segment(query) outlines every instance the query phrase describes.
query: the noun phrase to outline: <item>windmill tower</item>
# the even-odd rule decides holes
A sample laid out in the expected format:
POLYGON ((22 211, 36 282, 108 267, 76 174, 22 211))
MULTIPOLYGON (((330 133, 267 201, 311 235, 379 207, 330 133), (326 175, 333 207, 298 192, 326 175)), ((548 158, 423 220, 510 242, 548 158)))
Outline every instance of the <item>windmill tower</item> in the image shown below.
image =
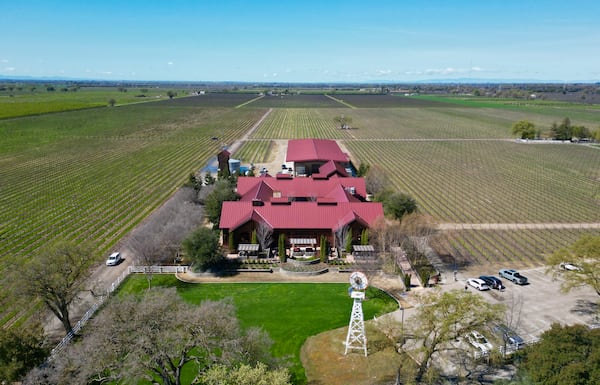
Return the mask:
POLYGON ((367 340, 365 332, 364 321, 362 306, 362 301, 365 297, 365 291, 368 285, 368 280, 364 273, 360 272, 353 272, 349 279, 351 287, 349 291, 350 295, 354 300, 351 315, 345 346, 345 356, 349 350, 356 349, 364 351, 365 357, 367 356, 367 340))

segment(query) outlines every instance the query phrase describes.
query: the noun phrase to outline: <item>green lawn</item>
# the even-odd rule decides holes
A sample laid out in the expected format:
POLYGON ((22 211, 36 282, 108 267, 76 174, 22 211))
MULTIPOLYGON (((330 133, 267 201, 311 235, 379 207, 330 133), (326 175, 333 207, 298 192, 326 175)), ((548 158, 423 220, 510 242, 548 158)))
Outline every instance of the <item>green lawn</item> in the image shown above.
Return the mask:
MULTIPOLYGON (((274 341, 273 354, 278 357, 290 357, 292 364, 291 371, 296 384, 306 383, 306 378, 300 362, 300 348, 308 337, 329 330, 345 326, 349 323, 352 301, 347 294, 348 284, 324 283, 300 283, 278 284, 268 283, 188 284, 178 281, 173 275, 154 276, 152 286, 175 286, 182 297, 188 301, 196 304, 207 299, 215 300, 232 297, 238 310, 238 316, 243 327, 259 326, 266 330, 274 341)), ((365 320, 371 319, 375 316, 393 311, 398 308, 396 301, 380 290, 370 287, 367 292, 367 299, 363 305, 365 320)), ((143 275, 129 277, 120 289, 119 296, 128 293, 138 293, 147 288, 147 281, 143 275)))

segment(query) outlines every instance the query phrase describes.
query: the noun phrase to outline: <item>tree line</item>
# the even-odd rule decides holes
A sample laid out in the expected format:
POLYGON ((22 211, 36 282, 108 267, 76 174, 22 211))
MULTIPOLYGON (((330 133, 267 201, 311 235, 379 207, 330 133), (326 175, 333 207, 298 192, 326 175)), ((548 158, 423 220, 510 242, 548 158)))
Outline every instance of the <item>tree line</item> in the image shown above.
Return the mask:
POLYGON ((529 121, 523 120, 516 122, 512 125, 512 133, 522 139, 541 139, 545 135, 549 138, 556 140, 561 140, 578 141, 587 140, 600 141, 600 128, 592 130, 582 125, 573 125, 568 117, 565 117, 560 124, 554 122, 544 135, 541 130, 533 123, 529 121))

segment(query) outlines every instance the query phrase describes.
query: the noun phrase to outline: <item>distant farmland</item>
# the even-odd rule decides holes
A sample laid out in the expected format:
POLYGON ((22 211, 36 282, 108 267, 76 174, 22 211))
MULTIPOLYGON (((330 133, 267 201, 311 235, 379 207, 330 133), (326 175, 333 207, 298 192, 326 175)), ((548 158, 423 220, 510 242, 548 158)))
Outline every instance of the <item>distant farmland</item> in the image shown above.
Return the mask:
MULTIPOLYGON (((44 245, 60 239, 76 242, 87 240, 95 244, 98 262, 134 226, 171 195, 186 179, 189 173, 202 169, 224 144, 231 144, 243 136, 270 107, 274 109, 238 153, 241 157, 257 161, 268 159, 273 140, 301 138, 327 138, 340 140, 357 161, 369 163, 376 172, 385 172, 393 186, 414 196, 421 210, 441 222, 458 224, 435 242, 445 262, 466 265, 487 265, 493 263, 509 263, 519 267, 542 264, 544 254, 573 241, 582 233, 600 233, 593 229, 581 228, 518 230, 475 230, 459 227, 463 223, 600 223, 600 147, 566 144, 534 144, 516 143, 510 133, 510 126, 516 120, 529 119, 542 128, 568 116, 574 124, 595 128, 600 127, 600 108, 580 105, 532 103, 521 105, 505 100, 485 100, 485 107, 477 105, 480 101, 463 100, 452 105, 440 98, 430 101, 394 96, 350 95, 353 109, 324 95, 292 95, 257 98, 258 94, 209 94, 150 103, 47 114, 41 105, 37 116, 0 120, 0 262, 4 272, 9 262, 24 263, 44 245), (341 130, 333 118, 343 114, 352 119, 351 130, 341 130)), ((0 317, 5 323, 18 313, 5 293, 0 306, 0 317)))
POLYGON ((186 91, 151 87, 146 89, 133 88, 101 87, 92 87, 56 86, 50 87, 35 84, 31 84, 20 89, 0 91, 0 119, 57 112, 103 107, 109 105, 109 100, 113 99, 117 105, 155 101, 163 99, 168 100, 167 92, 172 91, 181 96, 186 95, 186 91), (47 88, 53 90, 48 92, 47 88))

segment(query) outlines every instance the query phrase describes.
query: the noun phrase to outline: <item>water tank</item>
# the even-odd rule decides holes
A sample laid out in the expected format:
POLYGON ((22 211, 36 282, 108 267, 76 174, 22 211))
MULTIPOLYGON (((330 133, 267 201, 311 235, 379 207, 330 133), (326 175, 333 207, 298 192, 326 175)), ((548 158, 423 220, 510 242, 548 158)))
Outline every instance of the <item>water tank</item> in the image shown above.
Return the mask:
POLYGON ((240 168, 241 164, 240 160, 233 159, 229 159, 228 164, 229 162, 229 169, 231 173, 234 173, 239 174, 240 172, 240 168))

